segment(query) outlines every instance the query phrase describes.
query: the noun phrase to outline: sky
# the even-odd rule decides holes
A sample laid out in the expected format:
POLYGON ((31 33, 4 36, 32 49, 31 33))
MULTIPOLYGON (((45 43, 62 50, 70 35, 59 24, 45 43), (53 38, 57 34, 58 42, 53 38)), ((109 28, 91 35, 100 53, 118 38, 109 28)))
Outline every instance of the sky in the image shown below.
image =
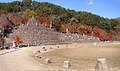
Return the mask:
MULTIPOLYGON (((63 7, 67 9, 73 9, 77 11, 83 11, 90 12, 94 14, 100 15, 102 17, 112 19, 110 18, 115 18, 120 17, 120 0, 36 0, 34 1, 43 2, 49 2, 63 7)), ((8 2, 17 1, 15 0, 0 0, 0 2, 8 2)), ((21 0, 17 0, 18 1, 23 1, 21 0)))

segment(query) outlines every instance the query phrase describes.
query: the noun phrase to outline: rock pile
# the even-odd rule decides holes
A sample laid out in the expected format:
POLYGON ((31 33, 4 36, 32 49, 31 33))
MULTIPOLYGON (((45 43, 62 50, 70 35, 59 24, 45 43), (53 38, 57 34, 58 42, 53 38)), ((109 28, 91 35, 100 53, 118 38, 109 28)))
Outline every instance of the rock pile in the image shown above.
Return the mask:
POLYGON ((12 24, 8 18, 9 17, 3 16, 1 17, 0 18, 0 28, 2 28, 2 24, 6 24, 10 26, 12 25, 12 24))
POLYGON ((65 44, 75 43, 90 42, 99 42, 99 39, 94 38, 96 37, 90 36, 83 36, 75 34, 65 33, 60 33, 54 30, 55 29, 47 28, 40 23, 38 22, 37 21, 33 16, 27 23, 27 24, 23 26, 18 26, 20 27, 11 34, 10 35, 11 40, 13 37, 18 36, 23 39, 23 44, 28 45, 50 45, 65 44))

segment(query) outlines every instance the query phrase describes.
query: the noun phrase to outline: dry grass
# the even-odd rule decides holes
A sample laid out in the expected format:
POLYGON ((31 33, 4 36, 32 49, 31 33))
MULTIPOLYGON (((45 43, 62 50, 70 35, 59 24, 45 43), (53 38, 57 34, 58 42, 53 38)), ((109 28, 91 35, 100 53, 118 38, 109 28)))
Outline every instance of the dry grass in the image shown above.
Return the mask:
MULTIPOLYGON (((76 44, 78 45, 74 44, 76 45, 69 45, 67 46, 72 48, 67 48, 64 44, 63 48, 57 49, 53 50, 55 51, 50 51, 45 53, 41 53, 41 55, 39 55, 43 58, 40 59, 41 63, 45 64, 44 63, 44 59, 46 58, 50 58, 52 62, 52 63, 48 65, 53 66, 57 66, 62 67, 63 63, 63 61, 68 60, 70 61, 72 66, 71 67, 70 69, 83 70, 90 69, 94 69, 96 63, 96 59, 98 58, 102 58, 104 57, 106 58, 108 63, 111 66, 109 67, 116 68, 120 68, 120 45, 104 45, 104 46, 101 44, 95 46, 92 44, 76 44)), ((62 47, 61 45, 60 47, 62 47)))

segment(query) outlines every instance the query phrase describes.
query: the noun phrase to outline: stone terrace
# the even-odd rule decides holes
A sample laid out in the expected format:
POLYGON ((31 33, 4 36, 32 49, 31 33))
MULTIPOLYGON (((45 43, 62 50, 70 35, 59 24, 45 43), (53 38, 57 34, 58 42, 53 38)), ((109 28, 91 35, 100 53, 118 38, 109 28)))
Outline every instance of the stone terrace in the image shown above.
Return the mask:
POLYGON ((67 33, 60 33, 54 30, 55 29, 47 28, 38 22, 37 21, 33 16, 27 23, 28 24, 24 25, 18 26, 20 27, 16 30, 14 30, 14 31, 11 35, 10 33, 10 38, 12 41, 13 37, 18 36, 23 39, 23 44, 28 45, 49 45, 64 44, 79 43, 94 42, 99 42, 100 40, 92 36, 83 36, 75 34, 67 33))

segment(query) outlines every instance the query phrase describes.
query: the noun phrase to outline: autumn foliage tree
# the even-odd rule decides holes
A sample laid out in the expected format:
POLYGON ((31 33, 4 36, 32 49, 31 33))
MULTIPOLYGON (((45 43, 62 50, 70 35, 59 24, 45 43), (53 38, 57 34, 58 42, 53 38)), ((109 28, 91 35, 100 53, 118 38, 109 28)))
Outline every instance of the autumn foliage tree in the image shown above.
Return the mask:
POLYGON ((2 24, 2 28, 8 28, 10 26, 8 24, 4 23, 2 24))
POLYGON ((78 28, 78 29, 82 35, 85 34, 86 35, 90 35, 91 34, 91 30, 92 28, 90 26, 86 25, 80 25, 78 28))
POLYGON ((26 24, 28 20, 25 18, 20 18, 20 23, 25 24, 26 24))
POLYGON ((23 43, 23 42, 22 38, 21 38, 17 36, 14 38, 14 40, 17 46, 18 45, 21 43, 23 43))
POLYGON ((99 38, 99 39, 103 41, 107 41, 112 39, 112 34, 108 33, 104 30, 100 28, 96 27, 94 27, 93 30, 93 34, 94 36, 99 38))
POLYGON ((17 25, 17 20, 15 19, 13 19, 11 20, 14 25, 17 25))
POLYGON ((38 20, 38 21, 46 27, 50 28, 50 20, 47 18, 43 17, 39 17, 38 20))
POLYGON ((112 39, 112 35, 109 33, 105 35, 104 34, 100 34, 99 36, 100 40, 105 41, 111 40, 112 39))
POLYGON ((12 15, 8 17, 11 22, 13 25, 17 25, 19 23, 19 19, 15 16, 12 14, 12 15))

